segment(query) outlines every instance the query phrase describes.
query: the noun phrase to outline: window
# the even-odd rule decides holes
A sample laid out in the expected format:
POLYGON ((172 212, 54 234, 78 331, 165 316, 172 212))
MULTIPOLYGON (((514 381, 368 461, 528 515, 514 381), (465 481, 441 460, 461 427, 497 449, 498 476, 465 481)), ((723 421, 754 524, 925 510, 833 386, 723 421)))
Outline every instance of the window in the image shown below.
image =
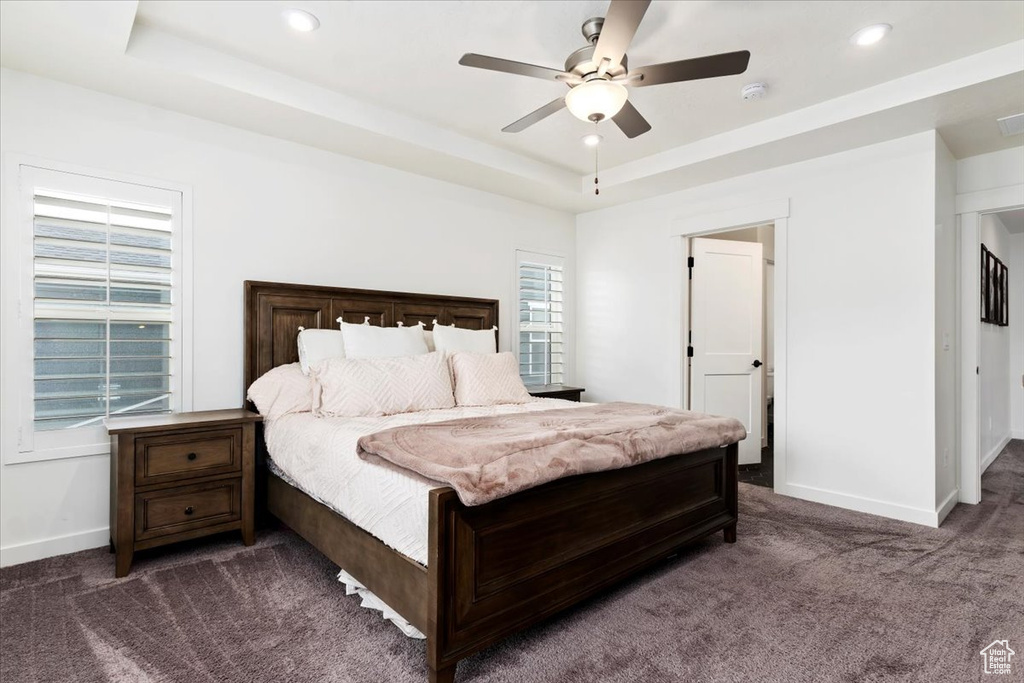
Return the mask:
POLYGON ((565 361, 564 342, 564 259, 556 257, 517 251, 517 286, 518 294, 520 375, 527 386, 563 383, 565 361))
POLYGON ((22 297, 19 308, 26 349, 20 452, 106 441, 103 422, 107 416, 167 412, 183 409, 182 280, 182 192, 149 186, 21 166, 21 189, 25 218, 22 224, 31 237, 22 272, 22 297))

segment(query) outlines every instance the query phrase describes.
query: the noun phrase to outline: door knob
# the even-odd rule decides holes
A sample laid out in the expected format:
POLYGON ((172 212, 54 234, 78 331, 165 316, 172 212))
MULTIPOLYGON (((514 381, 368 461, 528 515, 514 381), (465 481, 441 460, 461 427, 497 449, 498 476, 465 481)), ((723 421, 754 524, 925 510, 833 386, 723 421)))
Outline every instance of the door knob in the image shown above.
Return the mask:
POLYGON ((755 359, 752 364, 754 368, 759 368, 762 364, 763 363, 759 360, 755 359))

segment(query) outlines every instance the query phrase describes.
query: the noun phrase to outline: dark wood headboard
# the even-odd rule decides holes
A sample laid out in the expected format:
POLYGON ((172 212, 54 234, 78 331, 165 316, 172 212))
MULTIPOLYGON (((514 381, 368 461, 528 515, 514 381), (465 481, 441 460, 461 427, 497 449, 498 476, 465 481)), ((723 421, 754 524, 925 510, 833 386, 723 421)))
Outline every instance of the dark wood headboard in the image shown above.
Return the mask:
POLYGON ((252 281, 245 281, 245 352, 244 391, 260 376, 274 367, 298 361, 297 340, 298 328, 337 328, 336 319, 340 317, 347 322, 361 324, 368 316, 370 324, 381 326, 395 326, 399 321, 408 327, 423 322, 429 330, 435 318, 440 324, 470 329, 487 329, 498 325, 498 300, 487 299, 252 281))

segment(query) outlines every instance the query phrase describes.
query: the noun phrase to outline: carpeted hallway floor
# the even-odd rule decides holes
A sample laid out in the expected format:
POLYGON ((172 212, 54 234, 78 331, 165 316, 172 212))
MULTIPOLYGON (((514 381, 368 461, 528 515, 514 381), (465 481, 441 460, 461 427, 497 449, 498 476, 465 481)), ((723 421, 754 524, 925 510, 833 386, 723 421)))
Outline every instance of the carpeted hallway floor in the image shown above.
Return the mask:
MULTIPOLYGON (((735 546, 724 546, 720 534, 615 591, 459 664, 458 680, 465 683, 540 682, 559 683, 693 681, 928 681, 975 682, 984 679, 979 651, 995 639, 1006 639, 1019 654, 1010 680, 1024 680, 1024 441, 1014 441, 983 476, 984 500, 979 506, 958 506, 938 531, 782 497, 762 488, 742 484, 739 540, 735 546)), ((425 682, 424 642, 411 640, 349 596, 335 580, 336 568, 287 530, 264 533, 254 548, 243 548, 234 536, 192 544, 189 548, 140 557, 128 579, 113 580, 112 557, 100 549, 3 569, 0 575, 0 681, 58 681, 346 681, 425 682)))

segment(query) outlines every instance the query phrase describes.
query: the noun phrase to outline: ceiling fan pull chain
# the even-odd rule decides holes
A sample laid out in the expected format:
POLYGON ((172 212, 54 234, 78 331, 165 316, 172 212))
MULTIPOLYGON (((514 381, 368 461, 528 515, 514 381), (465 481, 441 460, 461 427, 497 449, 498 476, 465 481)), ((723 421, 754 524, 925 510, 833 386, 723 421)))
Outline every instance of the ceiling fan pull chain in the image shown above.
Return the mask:
MULTIPOLYGON (((595 187, 594 194, 599 195, 600 193, 598 185, 599 182, 598 177, 598 153, 599 145, 595 145, 594 149, 595 153, 595 172, 594 181, 595 187)), ((597 124, 595 122, 595 130, 597 124)))

